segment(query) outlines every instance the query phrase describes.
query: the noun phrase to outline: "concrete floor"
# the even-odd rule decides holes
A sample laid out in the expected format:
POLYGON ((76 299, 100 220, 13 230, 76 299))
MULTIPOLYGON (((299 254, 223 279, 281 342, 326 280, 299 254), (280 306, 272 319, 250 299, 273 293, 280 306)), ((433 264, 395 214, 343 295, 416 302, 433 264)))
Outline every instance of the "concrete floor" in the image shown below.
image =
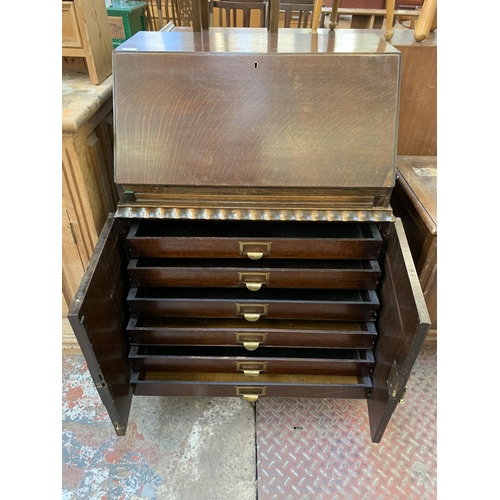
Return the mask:
POLYGON ((398 406, 380 444, 372 444, 365 400, 348 400, 264 398, 253 405, 239 398, 180 398, 134 397, 126 437, 117 437, 91 379, 82 356, 63 356, 62 429, 62 500, 239 500, 368 499, 431 500, 437 498, 437 352, 435 346, 423 346, 409 381, 407 404, 398 406))

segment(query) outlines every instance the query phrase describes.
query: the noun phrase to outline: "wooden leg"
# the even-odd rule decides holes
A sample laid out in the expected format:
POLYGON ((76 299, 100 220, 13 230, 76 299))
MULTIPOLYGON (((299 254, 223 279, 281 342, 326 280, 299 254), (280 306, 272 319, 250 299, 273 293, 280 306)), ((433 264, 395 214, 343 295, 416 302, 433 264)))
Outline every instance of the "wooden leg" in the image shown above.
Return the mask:
POLYGON ((387 41, 391 40, 394 34, 393 26, 394 22, 394 10, 395 0, 386 0, 386 30, 384 36, 387 41))
POLYGON ((414 35, 414 39, 418 42, 425 40, 431 30, 431 27, 435 18, 437 14, 437 0, 424 0, 423 6, 415 28, 414 35))
POLYGON ((315 0, 314 5, 312 21, 311 30, 312 28, 312 33, 316 33, 318 28, 323 2, 323 0, 315 0))
POLYGON ((437 7, 436 10, 433 21, 431 24, 431 26, 430 31, 432 32, 436 30, 437 28, 437 7))
POLYGON ((333 0, 332 4, 332 8, 330 21, 329 28, 330 30, 334 30, 337 26, 337 21, 338 11, 340 3, 340 0, 333 0))

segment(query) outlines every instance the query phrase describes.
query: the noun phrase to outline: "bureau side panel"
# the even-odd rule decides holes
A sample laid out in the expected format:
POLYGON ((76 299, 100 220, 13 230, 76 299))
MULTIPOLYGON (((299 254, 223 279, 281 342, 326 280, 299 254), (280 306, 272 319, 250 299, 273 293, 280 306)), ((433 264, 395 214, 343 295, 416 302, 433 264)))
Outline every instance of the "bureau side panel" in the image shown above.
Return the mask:
POLYGON ((116 147, 115 177, 118 184, 218 186, 282 187, 391 188, 394 179, 399 77, 399 54, 320 54, 153 53, 116 52, 114 56, 116 147))
POLYGON ((377 322, 378 336, 374 351, 376 365, 372 377, 373 389, 367 401, 372 441, 379 443, 403 393, 415 361, 429 329, 430 319, 401 220, 397 219, 391 228, 383 266, 384 270, 383 279, 380 289, 380 308, 377 322))
POLYGON ((126 328, 128 317, 126 302, 128 287, 125 280, 127 262, 124 254, 120 226, 127 223, 110 215, 104 226, 88 267, 68 313, 68 319, 72 327, 88 366, 91 375, 118 435, 124 435, 128 420, 132 396, 130 384, 130 369, 128 359, 129 344, 127 339, 126 328))

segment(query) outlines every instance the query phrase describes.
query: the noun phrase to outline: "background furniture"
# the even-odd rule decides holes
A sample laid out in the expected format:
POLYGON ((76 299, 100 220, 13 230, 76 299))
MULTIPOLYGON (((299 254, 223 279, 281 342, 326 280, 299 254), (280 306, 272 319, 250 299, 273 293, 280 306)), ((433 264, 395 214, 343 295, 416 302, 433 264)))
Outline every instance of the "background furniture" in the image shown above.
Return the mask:
MULTIPOLYGON (((112 77, 108 79, 98 86, 91 85, 87 75, 63 69, 62 76, 62 189, 62 314, 64 318, 78 288, 108 214, 115 210, 118 196, 113 177, 112 77)), ((63 324, 63 353, 78 348, 73 335, 63 324)))
MULTIPOLYGON (((437 156, 437 47, 438 41, 437 32, 431 32, 427 38, 421 42, 415 42, 413 30, 394 30, 394 35, 390 43, 402 53, 401 76, 401 96, 399 106, 398 140, 397 155, 426 156, 437 156)), ((352 30, 353 33, 373 33, 380 37, 384 37, 384 30, 352 30)))
POLYGON ((86 69, 90 77, 91 85, 99 85, 112 73, 112 52, 113 48, 105 3, 103 0, 62 0, 62 45, 63 67, 78 69, 86 69))
POLYGON ((283 28, 304 28, 311 27, 313 16, 314 4, 314 0, 306 1, 308 0, 285 0, 280 2, 280 13, 284 13, 283 28))
POLYGON ((107 7, 107 11, 111 32, 113 49, 137 32, 147 30, 147 22, 146 15, 147 3, 138 1, 118 1, 114 0, 112 7, 107 7))
POLYGON ((268 1, 236 0, 212 0, 210 3, 211 25, 222 27, 267 27, 267 15, 268 1), (257 15, 258 19, 251 22, 252 13, 257 15))
POLYGON ((432 323, 425 343, 435 344, 437 340, 437 157, 399 156, 397 164, 397 175, 396 184, 391 201, 395 215, 401 218, 403 222, 411 251, 432 323))

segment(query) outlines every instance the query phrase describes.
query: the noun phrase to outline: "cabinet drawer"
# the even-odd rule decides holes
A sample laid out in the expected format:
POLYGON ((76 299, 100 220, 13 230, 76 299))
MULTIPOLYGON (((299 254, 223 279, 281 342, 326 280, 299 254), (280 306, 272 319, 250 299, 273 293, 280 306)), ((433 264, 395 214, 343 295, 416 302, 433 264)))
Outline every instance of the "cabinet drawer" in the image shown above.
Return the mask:
POLYGON ((237 258, 256 260, 263 259, 377 259, 383 241, 375 223, 331 223, 285 222, 231 221, 141 220, 134 223, 127 237, 132 257, 237 258))
POLYGON ((132 287, 128 296, 128 303, 133 314, 174 317, 237 317, 253 322, 265 317, 272 319, 310 319, 356 321, 375 321, 379 303, 375 290, 325 290, 269 289, 261 290, 257 293, 245 289, 185 288, 132 287))
POLYGON ((253 401, 261 397, 271 397, 338 398, 363 399, 368 397, 372 387, 370 377, 323 375, 294 375, 264 374, 257 379, 251 380, 242 373, 229 374, 225 373, 148 372, 142 373, 133 372, 130 381, 136 395, 173 396, 199 396, 222 397, 239 396, 253 401))
POLYGON ((131 317, 127 327, 127 333, 132 344, 179 345, 203 345, 239 346, 242 351, 257 349, 261 346, 335 348, 369 349, 373 347, 377 334, 376 328, 373 322, 351 322, 345 323, 333 321, 289 321, 261 319, 256 323, 243 322, 239 319, 207 319, 193 318, 131 317))
POLYGON ((373 260, 335 260, 269 260, 264 264, 260 261, 244 260, 192 259, 133 258, 129 263, 128 270, 132 284, 137 286, 202 287, 245 287, 253 292, 264 288, 312 288, 349 289, 376 289, 381 270, 378 262, 373 260))
POLYGON ((264 374, 346 375, 369 376, 374 366, 374 358, 371 350, 337 349, 262 348, 252 352, 234 348, 206 347, 170 347, 148 346, 132 346, 129 356, 134 371, 159 371, 241 373, 250 378, 259 377, 264 374))

